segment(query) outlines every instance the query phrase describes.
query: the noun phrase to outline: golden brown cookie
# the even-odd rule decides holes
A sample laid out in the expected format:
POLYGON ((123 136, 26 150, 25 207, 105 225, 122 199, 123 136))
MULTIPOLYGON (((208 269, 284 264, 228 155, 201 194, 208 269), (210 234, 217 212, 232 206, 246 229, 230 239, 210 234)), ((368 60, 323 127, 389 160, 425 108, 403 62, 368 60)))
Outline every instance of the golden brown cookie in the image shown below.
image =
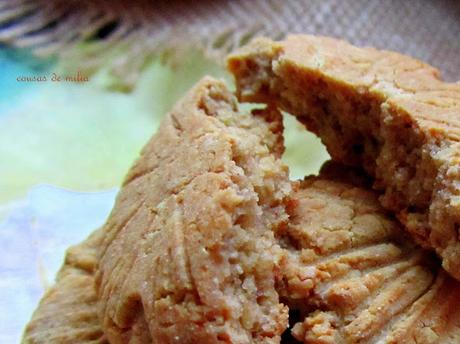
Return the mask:
POLYGON ((98 306, 94 275, 97 264, 97 256, 96 252, 101 242, 101 230, 97 230, 84 242, 68 249, 63 267, 58 274, 55 285, 46 292, 25 330, 22 343, 27 344, 75 344, 79 343, 88 344, 108 344, 98 318, 98 306))
POLYGON ((229 58, 229 68, 236 78, 239 97, 244 101, 273 103, 296 116, 310 130, 319 135, 334 159, 345 164, 362 165, 376 179, 375 188, 385 191, 380 201, 385 207, 397 213, 399 218, 417 241, 426 247, 434 248, 442 258, 444 266, 452 276, 460 280, 460 84, 442 82, 436 69, 417 60, 393 52, 357 47, 336 39, 303 35, 294 35, 281 42, 276 42, 266 39, 258 39, 229 58))
POLYGON ((456 343, 460 340, 460 283, 446 274, 431 254, 416 247, 405 236, 398 223, 389 216, 380 205, 376 194, 363 188, 321 177, 310 177, 305 179, 292 195, 289 226, 280 234, 280 241, 285 249, 286 257, 282 262, 283 280, 276 284, 281 300, 289 306, 293 337, 304 343, 345 344, 456 343))
POLYGON ((156 134, 146 146, 126 178, 111 214, 104 227, 87 242, 69 251, 65 265, 58 277, 57 284, 44 297, 24 335, 24 343, 71 343, 108 341, 112 343, 278 343, 288 323, 288 308, 280 303, 275 287, 275 277, 282 251, 275 241, 271 228, 287 220, 284 201, 291 189, 287 168, 279 159, 283 150, 281 114, 275 110, 255 110, 251 113, 239 111, 235 96, 228 91, 222 82, 206 77, 195 86, 167 116, 156 134))
POLYGON ((97 281, 102 326, 111 343, 278 343, 288 321, 288 310, 279 300, 275 287, 275 276, 282 251, 275 241, 271 228, 288 219, 283 203, 290 192, 287 167, 278 159, 282 151, 282 121, 278 111, 256 111, 254 115, 240 111, 235 97, 221 82, 207 78, 197 84, 167 116, 125 179, 113 210, 104 228, 104 238, 99 252, 100 258, 97 281))

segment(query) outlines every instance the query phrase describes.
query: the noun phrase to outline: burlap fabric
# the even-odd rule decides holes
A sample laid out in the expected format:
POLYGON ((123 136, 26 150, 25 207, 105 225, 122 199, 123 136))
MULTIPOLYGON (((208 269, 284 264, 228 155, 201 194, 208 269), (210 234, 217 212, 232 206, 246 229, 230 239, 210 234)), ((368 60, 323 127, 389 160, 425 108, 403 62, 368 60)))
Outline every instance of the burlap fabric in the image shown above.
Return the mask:
POLYGON ((221 57, 256 35, 264 35, 279 38, 288 33, 311 33, 343 38, 357 45, 367 45, 402 52, 424 60, 439 68, 446 80, 454 81, 460 79, 460 1, 452 0, 350 0, 312 0, 239 0, 221 1, 215 0, 185 1, 61 0, 0 0, 0 42, 23 47, 28 46, 41 55, 57 54, 62 57, 73 58, 80 63, 96 67, 110 60, 119 73, 134 76, 145 64, 146 59, 153 54, 168 51, 180 51, 191 46, 198 47, 214 57, 221 57), (90 48, 80 49, 82 41, 90 43, 90 48), (122 51, 114 57, 114 51, 122 51))

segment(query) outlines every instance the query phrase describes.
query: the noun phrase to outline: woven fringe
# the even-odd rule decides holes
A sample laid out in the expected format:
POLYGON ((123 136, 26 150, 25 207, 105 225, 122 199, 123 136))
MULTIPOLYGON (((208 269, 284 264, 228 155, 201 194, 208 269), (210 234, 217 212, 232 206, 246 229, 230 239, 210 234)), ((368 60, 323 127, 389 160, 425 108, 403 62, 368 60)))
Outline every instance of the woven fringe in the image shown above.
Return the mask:
POLYGON ((460 20, 460 2, 453 0, 423 1, 373 1, 357 0, 353 1, 331 0, 327 1, 275 0, 202 0, 198 1, 184 0, 155 1, 139 0, 0 0, 0 42, 23 48, 29 48, 38 56, 56 56, 67 64, 88 71, 96 71, 102 66, 109 66, 112 73, 129 87, 134 85, 140 73, 152 56, 162 54, 172 61, 190 48, 202 50, 206 56, 222 62, 223 56, 249 41, 254 36, 263 35, 278 39, 290 32, 301 32, 314 33, 344 38, 358 45, 371 45, 410 54, 440 67, 449 80, 460 79, 460 20))

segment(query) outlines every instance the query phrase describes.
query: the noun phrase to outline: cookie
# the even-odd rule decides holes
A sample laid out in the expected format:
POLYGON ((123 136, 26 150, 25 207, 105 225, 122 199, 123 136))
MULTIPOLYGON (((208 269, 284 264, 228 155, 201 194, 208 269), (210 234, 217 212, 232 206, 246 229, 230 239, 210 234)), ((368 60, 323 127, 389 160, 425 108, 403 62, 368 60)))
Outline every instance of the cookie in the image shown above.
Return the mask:
POLYGON ((337 39, 304 35, 294 35, 279 43, 266 39, 257 39, 227 60, 229 69, 235 76, 240 100, 274 104, 296 116, 306 127, 320 137, 334 160, 350 165, 363 166, 375 179, 375 188, 384 191, 380 201, 388 209, 396 213, 407 229, 417 241, 425 247, 434 249, 442 259, 444 268, 455 278, 460 279, 460 119, 460 84, 442 82, 436 69, 415 59, 392 52, 368 48, 358 48, 337 39))
POLYGON ((280 113, 275 110, 255 110, 252 114, 240 111, 235 97, 221 82, 207 78, 197 84, 164 119, 157 133, 144 148, 140 157, 126 177, 113 210, 103 229, 104 236, 99 251, 99 265, 96 276, 102 325, 110 343, 216 343, 220 342, 243 343, 279 343, 281 334, 287 326, 288 308, 280 303, 275 287, 276 264, 282 258, 282 251, 275 241, 271 228, 288 219, 283 200, 291 193, 287 167, 279 159, 282 149, 282 123, 280 113))
POLYGON ((400 343, 456 343, 460 338, 460 283, 445 273, 431 253, 415 246, 399 225, 381 206, 374 192, 343 182, 321 176, 306 178, 295 190, 291 200, 289 225, 278 237, 287 255, 281 264, 283 279, 276 284, 282 301, 290 307, 291 335, 301 342, 327 344, 400 343))

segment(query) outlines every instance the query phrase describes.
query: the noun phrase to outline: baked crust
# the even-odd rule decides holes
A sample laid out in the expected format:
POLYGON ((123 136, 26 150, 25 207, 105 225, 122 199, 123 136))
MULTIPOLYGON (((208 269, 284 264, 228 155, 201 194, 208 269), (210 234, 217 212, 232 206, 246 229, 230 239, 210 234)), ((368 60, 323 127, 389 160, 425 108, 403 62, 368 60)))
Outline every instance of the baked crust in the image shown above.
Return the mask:
POLYGON ((258 39, 228 59, 229 70, 235 75, 238 94, 241 100, 274 104, 295 115, 307 128, 320 136, 334 160, 347 164, 363 166, 375 179, 375 188, 385 191, 380 200, 385 207, 397 213, 399 218, 417 241, 426 247, 435 249, 442 259, 444 268, 455 278, 460 279, 460 244, 459 240, 460 210, 460 84, 445 83, 439 77, 439 73, 436 69, 417 60, 393 52, 377 50, 372 48, 358 48, 337 39, 304 35, 294 35, 281 42, 275 42, 268 39, 258 39))

